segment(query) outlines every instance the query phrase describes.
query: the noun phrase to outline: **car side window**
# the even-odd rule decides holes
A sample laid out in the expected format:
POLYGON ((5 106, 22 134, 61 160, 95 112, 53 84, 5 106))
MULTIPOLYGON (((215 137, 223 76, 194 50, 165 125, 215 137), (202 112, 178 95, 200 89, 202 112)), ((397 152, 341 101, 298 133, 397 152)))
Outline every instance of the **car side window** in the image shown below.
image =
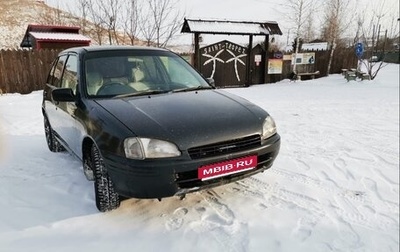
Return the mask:
POLYGON ((53 85, 54 76, 54 72, 58 61, 58 58, 56 58, 53 62, 50 70, 48 75, 46 83, 52 85, 53 85))
POLYGON ((70 55, 68 58, 64 68, 65 68, 64 73, 62 76, 61 85, 62 88, 70 88, 72 89, 74 94, 76 94, 76 89, 78 81, 77 78, 77 56, 75 55, 70 55))
POLYGON ((67 57, 67 55, 62 55, 64 56, 60 56, 55 66, 53 77, 53 85, 57 87, 61 87, 61 79, 63 72, 64 67, 67 57))

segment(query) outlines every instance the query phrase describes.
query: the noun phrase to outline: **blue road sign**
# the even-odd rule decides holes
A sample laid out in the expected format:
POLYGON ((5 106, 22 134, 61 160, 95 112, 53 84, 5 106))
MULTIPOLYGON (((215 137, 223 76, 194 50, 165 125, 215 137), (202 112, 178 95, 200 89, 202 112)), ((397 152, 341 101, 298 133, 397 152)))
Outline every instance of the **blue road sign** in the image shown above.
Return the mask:
POLYGON ((363 54, 364 50, 363 44, 361 43, 357 43, 355 47, 355 52, 358 58, 361 58, 363 54))

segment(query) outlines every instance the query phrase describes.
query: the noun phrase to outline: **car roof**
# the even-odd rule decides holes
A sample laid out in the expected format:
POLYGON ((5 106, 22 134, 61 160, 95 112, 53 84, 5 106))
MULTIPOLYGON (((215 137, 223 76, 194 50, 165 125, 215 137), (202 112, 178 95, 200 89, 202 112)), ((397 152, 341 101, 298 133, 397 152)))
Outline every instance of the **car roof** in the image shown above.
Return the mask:
POLYGON ((169 51, 169 50, 161 48, 151 47, 139 46, 119 45, 98 45, 94 46, 75 47, 64 50, 59 55, 67 53, 72 52, 80 54, 84 54, 88 52, 107 51, 135 50, 144 50, 165 51, 169 51))

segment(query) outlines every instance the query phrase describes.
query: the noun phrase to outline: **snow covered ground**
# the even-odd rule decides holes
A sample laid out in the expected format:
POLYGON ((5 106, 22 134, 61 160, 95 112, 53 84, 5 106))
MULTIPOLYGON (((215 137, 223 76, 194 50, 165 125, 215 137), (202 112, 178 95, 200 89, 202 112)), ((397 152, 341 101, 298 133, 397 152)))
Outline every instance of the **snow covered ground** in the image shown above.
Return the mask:
POLYGON ((375 81, 354 81, 347 83, 340 74, 311 81, 293 82, 284 81, 271 85, 259 85, 248 88, 228 89, 233 93, 240 95, 263 107, 275 118, 282 141, 281 151, 273 167, 262 174, 208 191, 190 194, 182 201, 175 197, 162 200, 125 200, 119 209, 108 213, 100 213, 96 210, 92 183, 85 180, 80 163, 67 153, 56 154, 48 151, 45 140, 40 109, 41 101, 41 91, 26 95, 8 94, 0 97, 0 251, 10 252, 15 251, 53 252, 58 251, 226 251, 249 252, 268 251, 399 251, 399 65, 389 65, 383 68, 375 81))

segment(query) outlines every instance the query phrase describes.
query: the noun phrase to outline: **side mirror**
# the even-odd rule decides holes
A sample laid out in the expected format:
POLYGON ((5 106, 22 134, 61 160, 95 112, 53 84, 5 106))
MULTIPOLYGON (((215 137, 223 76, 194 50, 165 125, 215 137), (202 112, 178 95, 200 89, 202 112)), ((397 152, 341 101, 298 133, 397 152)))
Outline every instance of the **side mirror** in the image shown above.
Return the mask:
POLYGON ((207 82, 213 87, 215 87, 215 82, 213 78, 206 78, 207 82))
POLYGON ((75 95, 73 94, 73 90, 69 88, 61 88, 57 89, 54 89, 52 92, 52 97, 54 101, 59 102, 71 102, 75 101, 75 95))

